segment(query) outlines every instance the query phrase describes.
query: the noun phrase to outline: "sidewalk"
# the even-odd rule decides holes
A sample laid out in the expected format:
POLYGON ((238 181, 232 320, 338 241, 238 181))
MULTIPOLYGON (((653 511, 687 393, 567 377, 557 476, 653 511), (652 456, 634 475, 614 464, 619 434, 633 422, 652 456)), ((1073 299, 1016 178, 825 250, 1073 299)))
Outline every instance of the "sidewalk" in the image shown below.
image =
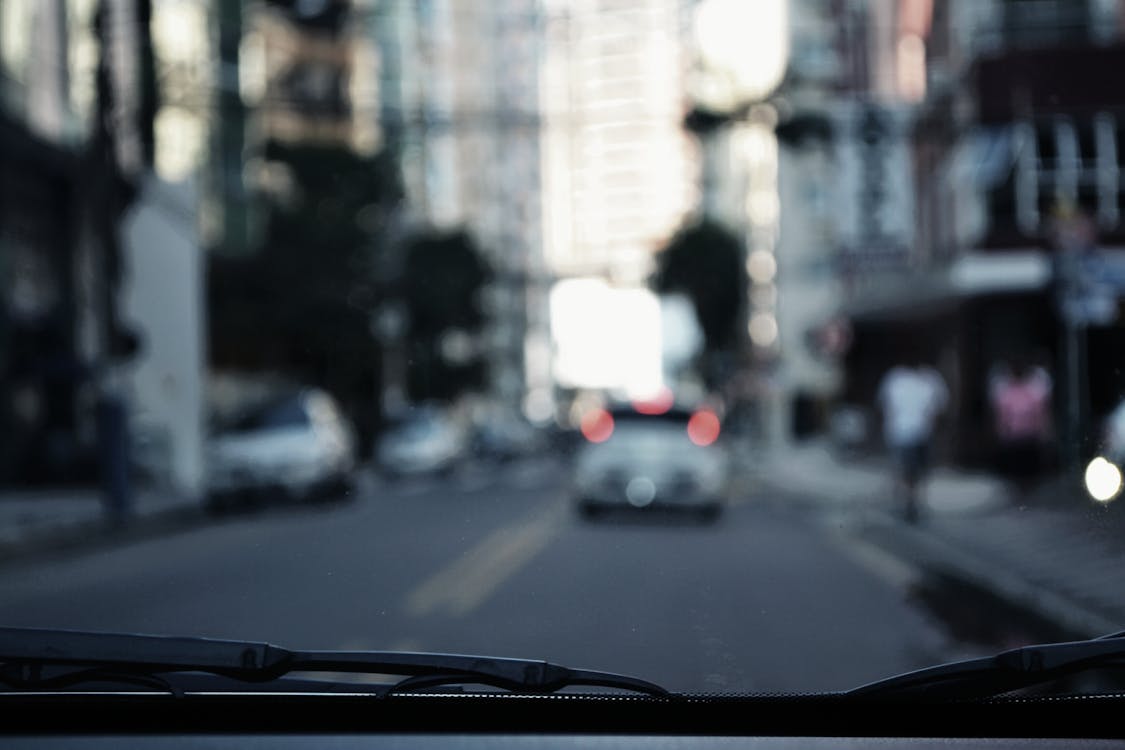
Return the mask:
POLYGON ((71 547, 110 536, 128 536, 201 517, 203 511, 198 501, 178 496, 171 492, 145 488, 137 491, 132 515, 124 527, 114 528, 108 523, 98 488, 67 487, 63 488, 0 488, 0 560, 38 552, 71 547))
POLYGON ((900 510, 892 504, 890 472, 885 462, 877 459, 839 459, 821 443, 798 446, 764 458, 756 472, 756 481, 776 491, 783 501, 813 502, 846 522, 854 534, 921 569, 956 578, 1052 624, 1075 637, 1092 637, 1125 628, 1125 507, 1095 505, 1075 482, 1052 480, 1026 500, 1015 500, 1003 483, 992 476, 936 469, 923 488, 923 514, 921 524, 909 525, 900 520, 900 510))

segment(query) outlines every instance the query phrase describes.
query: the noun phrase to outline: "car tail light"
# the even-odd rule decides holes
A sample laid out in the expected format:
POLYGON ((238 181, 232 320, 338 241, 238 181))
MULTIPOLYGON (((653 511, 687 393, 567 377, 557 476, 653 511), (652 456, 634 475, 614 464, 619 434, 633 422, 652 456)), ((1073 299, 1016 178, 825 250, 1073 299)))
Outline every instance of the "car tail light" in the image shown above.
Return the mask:
POLYGON ((600 443, 607 441, 612 435, 614 428, 614 421, 612 415, 604 409, 599 408, 587 412, 582 416, 580 428, 583 435, 589 442, 600 443))
POLYGON ((720 433, 721 427, 720 422, 716 414, 709 410, 701 410, 694 413, 689 420, 687 427, 688 438, 696 445, 703 447, 710 445, 716 441, 720 433))

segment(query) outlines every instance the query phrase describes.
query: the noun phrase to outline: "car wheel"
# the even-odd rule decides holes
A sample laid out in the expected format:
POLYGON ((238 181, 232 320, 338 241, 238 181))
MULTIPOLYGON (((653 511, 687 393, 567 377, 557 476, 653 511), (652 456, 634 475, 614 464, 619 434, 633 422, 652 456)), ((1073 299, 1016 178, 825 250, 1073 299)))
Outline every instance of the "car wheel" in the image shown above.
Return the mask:
POLYGON ((605 515, 607 508, 603 505, 586 497, 577 501, 576 507, 579 514, 584 520, 593 520, 605 515))
POLYGON ((204 508, 207 513, 214 515, 223 515, 229 512, 230 508, 230 503, 224 498, 214 494, 209 494, 204 501, 204 508))
POLYGON ((353 474, 343 473, 329 484, 328 499, 331 502, 344 503, 355 499, 357 491, 357 483, 356 478, 353 474))
POLYGON ((712 523, 718 520, 722 515, 724 507, 722 502, 718 501, 714 501, 702 505, 697 511, 698 518, 705 523, 712 523))

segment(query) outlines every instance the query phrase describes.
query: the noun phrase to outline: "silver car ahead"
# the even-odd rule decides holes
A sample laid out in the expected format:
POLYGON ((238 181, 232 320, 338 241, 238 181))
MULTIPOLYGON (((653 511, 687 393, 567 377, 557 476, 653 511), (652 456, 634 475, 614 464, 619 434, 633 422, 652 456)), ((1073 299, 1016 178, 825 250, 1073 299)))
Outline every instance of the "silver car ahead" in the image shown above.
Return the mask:
POLYGON ((581 427, 583 439, 576 456, 573 481, 575 498, 580 512, 589 517, 612 506, 640 508, 666 506, 694 509, 706 517, 715 517, 721 512, 729 485, 730 462, 727 450, 719 439, 721 428, 719 417, 709 409, 690 410, 675 408, 659 411, 623 406, 593 409, 582 416, 581 427))

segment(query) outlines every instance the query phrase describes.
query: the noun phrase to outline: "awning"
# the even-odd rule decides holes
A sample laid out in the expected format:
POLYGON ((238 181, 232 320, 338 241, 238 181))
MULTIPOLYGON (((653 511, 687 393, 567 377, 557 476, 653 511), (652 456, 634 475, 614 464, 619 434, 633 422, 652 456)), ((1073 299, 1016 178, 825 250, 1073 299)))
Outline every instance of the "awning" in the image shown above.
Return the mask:
POLYGON ((966 295, 993 292, 1037 291, 1045 288, 1051 280, 1052 270, 1051 260, 1045 253, 1033 250, 994 253, 966 253, 956 260, 949 271, 953 288, 966 295))
POLYGON ((1028 250, 999 253, 970 252, 961 256, 945 271, 937 270, 912 276, 888 276, 880 282, 876 281, 853 293, 851 301, 845 304, 845 314, 854 320, 871 319, 895 319, 903 321, 944 315, 959 309, 968 298, 991 294, 1006 294, 1041 291, 1050 283, 1053 273, 1050 257, 1043 252, 1028 250))

